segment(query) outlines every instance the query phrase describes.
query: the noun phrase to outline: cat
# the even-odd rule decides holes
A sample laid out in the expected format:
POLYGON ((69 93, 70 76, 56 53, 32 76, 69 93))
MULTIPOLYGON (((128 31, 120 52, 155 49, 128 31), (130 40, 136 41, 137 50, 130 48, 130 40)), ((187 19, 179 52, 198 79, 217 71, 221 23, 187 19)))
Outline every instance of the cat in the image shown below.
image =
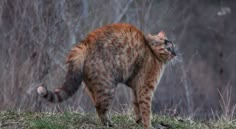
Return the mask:
POLYGON ((67 58, 68 71, 66 75, 65 81, 60 88, 55 89, 55 91, 48 91, 45 86, 40 86, 36 89, 39 95, 51 102, 61 102, 74 94, 80 86, 82 81, 85 83, 86 90, 90 97, 96 109, 96 111, 102 123, 106 126, 112 126, 112 122, 109 120, 108 113, 115 94, 116 88, 118 83, 123 83, 132 89, 134 97, 133 105, 137 123, 143 124, 144 128, 148 128, 151 127, 151 103, 153 94, 159 82, 165 68, 165 64, 173 59, 176 55, 175 50, 175 46, 172 42, 168 40, 163 30, 156 35, 149 34, 145 35, 138 29, 132 25, 124 23, 117 23, 115 24, 107 25, 97 29, 89 33, 86 38, 72 48, 67 58))

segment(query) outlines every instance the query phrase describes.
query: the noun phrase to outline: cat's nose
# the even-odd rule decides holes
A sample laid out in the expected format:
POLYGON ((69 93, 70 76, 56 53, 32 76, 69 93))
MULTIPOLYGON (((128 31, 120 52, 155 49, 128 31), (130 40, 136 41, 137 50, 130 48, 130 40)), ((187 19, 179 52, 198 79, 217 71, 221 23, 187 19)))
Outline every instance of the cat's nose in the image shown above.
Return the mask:
POLYGON ((176 51, 175 53, 174 47, 169 47, 166 49, 170 52, 172 52, 170 53, 174 56, 176 56, 176 51))
POLYGON ((171 48, 170 46, 170 51, 173 56, 176 56, 176 53, 174 44, 172 44, 171 48))
POLYGON ((176 53, 174 49, 171 51, 171 54, 174 56, 176 56, 176 53))
POLYGON ((165 39, 165 44, 168 51, 171 52, 171 53, 174 57, 175 55, 176 57, 175 46, 172 41, 166 40, 165 39))

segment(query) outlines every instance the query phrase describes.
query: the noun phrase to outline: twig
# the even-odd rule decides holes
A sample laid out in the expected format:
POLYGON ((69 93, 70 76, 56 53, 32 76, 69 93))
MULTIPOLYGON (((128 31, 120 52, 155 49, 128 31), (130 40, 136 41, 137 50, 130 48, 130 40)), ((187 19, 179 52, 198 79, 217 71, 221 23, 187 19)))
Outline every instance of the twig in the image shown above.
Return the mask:
POLYGON ((114 23, 116 23, 120 21, 121 21, 122 18, 126 13, 130 5, 133 1, 134 0, 129 0, 128 2, 120 14, 114 21, 114 23))

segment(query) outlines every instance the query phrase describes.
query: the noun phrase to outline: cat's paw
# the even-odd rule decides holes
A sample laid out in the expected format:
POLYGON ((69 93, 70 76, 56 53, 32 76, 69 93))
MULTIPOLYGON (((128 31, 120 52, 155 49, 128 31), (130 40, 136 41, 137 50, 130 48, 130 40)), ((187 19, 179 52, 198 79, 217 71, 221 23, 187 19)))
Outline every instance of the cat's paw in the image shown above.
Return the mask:
POLYGON ((137 124, 142 124, 142 119, 141 118, 137 120, 136 121, 137 124))
POLYGON ((162 122, 159 124, 158 123, 153 125, 152 128, 157 129, 170 129, 171 127, 171 126, 162 122))
POLYGON ((104 122, 103 121, 104 126, 109 127, 115 127, 115 125, 113 124, 114 123, 109 120, 108 120, 104 122))

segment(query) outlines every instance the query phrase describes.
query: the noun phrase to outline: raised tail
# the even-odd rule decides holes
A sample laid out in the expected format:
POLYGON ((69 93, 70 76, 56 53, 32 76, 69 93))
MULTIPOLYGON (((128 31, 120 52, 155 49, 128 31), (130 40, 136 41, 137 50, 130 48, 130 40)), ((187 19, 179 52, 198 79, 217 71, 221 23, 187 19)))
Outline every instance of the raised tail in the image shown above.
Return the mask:
POLYGON ((80 45, 75 46, 70 52, 67 59, 68 69, 67 74, 65 80, 63 84, 60 88, 58 88, 53 91, 47 90, 47 88, 43 86, 39 86, 37 89, 38 94, 50 102, 62 102, 62 101, 67 99, 71 96, 77 91, 81 84, 82 80, 83 69, 84 61, 86 57, 87 53, 87 49, 86 48, 83 44, 78 44, 80 45))

